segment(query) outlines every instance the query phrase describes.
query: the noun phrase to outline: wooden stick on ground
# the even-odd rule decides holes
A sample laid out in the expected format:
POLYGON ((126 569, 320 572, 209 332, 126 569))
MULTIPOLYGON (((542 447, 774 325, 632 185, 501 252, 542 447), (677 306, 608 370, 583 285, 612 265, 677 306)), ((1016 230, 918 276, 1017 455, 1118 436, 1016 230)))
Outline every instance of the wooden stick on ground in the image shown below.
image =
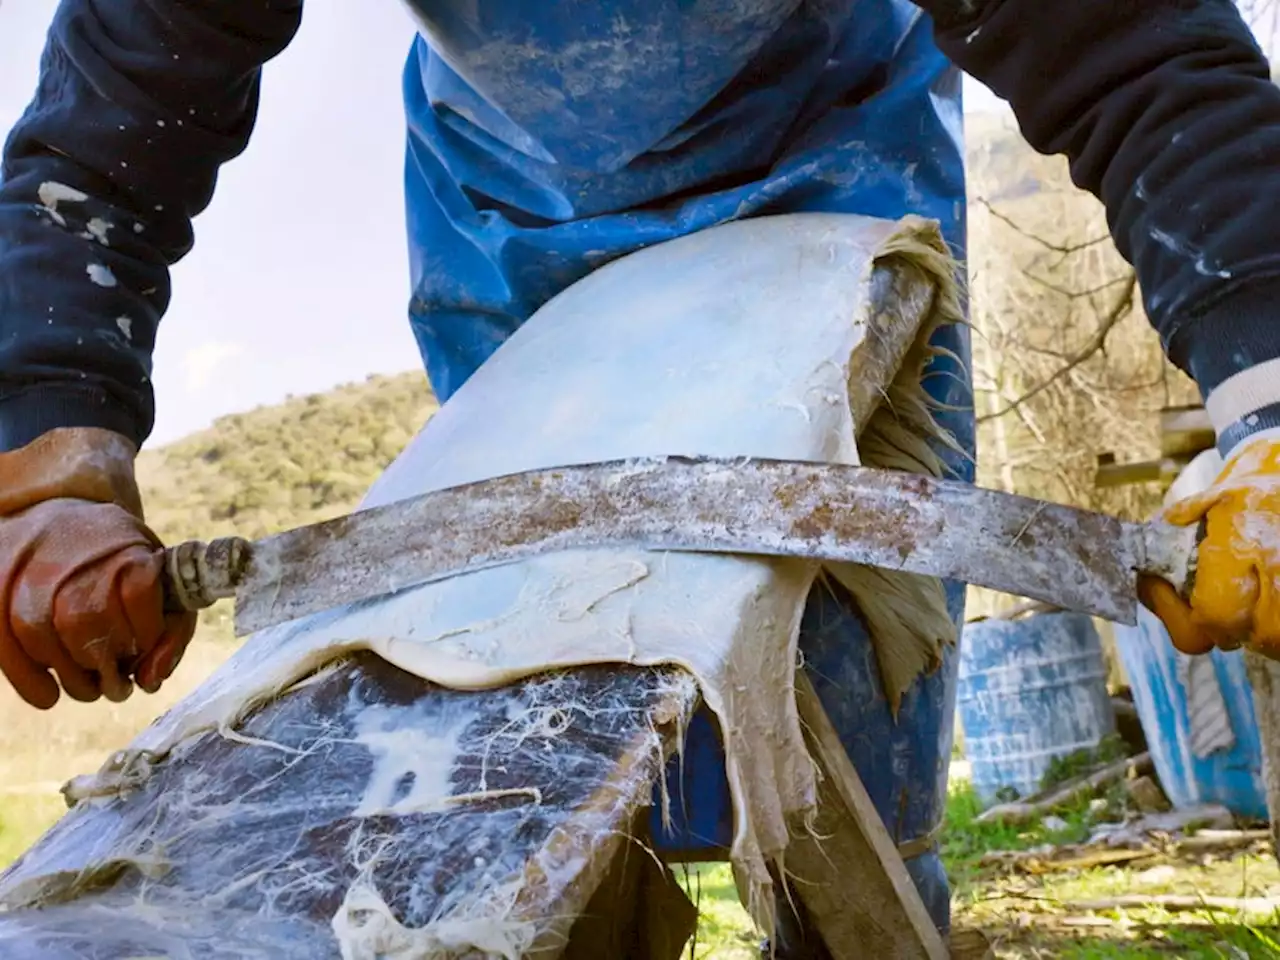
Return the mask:
POLYGON ((1182 838, 1177 842, 1176 849, 1179 853, 1198 851, 1226 850, 1242 847, 1269 840, 1271 836, 1270 829, 1255 829, 1253 830, 1202 830, 1193 836, 1182 838))
POLYGON ((1076 779, 1029 800, 996 805, 976 818, 976 823, 1001 822, 1014 825, 1028 823, 1058 808, 1120 779, 1139 775, 1148 771, 1153 767, 1149 752, 1119 761, 1091 774, 1076 779))
POLYGON ((978 863, 983 866, 995 866, 1018 869, 1023 872, 1038 875, 1078 871, 1104 866, 1113 866, 1147 859, 1156 855, 1156 851, 1149 849, 1123 849, 1065 847, 1054 849, 1052 853, 1034 850, 1016 851, 994 851, 983 856, 978 863))
POLYGON ((1064 909, 1085 912, 1098 912, 1125 909, 1159 909, 1171 912, 1206 911, 1212 910, 1242 913, 1273 914, 1280 910, 1280 898, 1258 897, 1233 898, 1229 897, 1161 894, 1157 895, 1132 894, 1092 900, 1064 901, 1060 904, 1064 909))

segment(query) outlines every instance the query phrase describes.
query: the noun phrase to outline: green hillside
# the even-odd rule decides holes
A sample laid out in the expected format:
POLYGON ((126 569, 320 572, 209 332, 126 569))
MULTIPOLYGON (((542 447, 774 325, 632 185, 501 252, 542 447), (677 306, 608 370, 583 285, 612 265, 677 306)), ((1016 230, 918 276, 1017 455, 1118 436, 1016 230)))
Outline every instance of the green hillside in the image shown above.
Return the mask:
MULTIPOLYGON (((220 418, 211 427, 156 450, 144 450, 138 461, 138 475, 148 522, 166 543, 236 534, 250 539, 351 512, 366 490, 439 406, 422 372, 412 372, 391 376, 378 375, 322 393, 286 399, 285 403, 220 418)), ((226 600, 201 614, 202 636, 212 640, 230 640, 232 603, 226 600)))
POLYGON ((138 470, 149 523, 166 542, 193 537, 204 539, 233 533, 254 538, 289 527, 330 518, 352 510, 368 486, 396 456, 438 406, 422 372, 371 377, 362 383, 343 386, 329 392, 289 399, 284 403, 218 419, 210 428, 140 456, 138 470))

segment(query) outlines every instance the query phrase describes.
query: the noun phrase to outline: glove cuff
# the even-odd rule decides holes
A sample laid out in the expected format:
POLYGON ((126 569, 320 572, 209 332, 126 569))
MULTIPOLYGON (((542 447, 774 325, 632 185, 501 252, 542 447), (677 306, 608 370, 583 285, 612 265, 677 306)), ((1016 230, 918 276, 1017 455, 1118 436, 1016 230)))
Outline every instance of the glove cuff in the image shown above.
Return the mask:
POLYGON ((137 449, 131 440, 113 431, 96 428, 59 428, 47 432, 17 450, 0 454, 0 517, 10 516, 35 504, 58 498, 70 498, 102 503, 115 503, 142 520, 141 498, 135 481, 134 466, 137 449))
POLYGON ((1241 444, 1264 432, 1270 433, 1280 429, 1280 357, 1252 366, 1229 377, 1211 391, 1205 401, 1206 410, 1218 437, 1218 450, 1226 460, 1241 444))

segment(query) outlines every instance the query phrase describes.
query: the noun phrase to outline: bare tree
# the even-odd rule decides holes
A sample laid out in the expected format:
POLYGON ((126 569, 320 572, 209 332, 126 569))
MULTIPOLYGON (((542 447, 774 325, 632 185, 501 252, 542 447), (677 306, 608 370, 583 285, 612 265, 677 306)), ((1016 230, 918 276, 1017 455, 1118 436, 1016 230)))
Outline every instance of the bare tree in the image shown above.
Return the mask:
MULTIPOLYGON (((1114 451, 1127 459, 1151 459, 1158 450, 1156 410, 1165 405, 1197 402, 1195 387, 1167 362, 1136 298, 1136 280, 1108 240, 1099 204, 1070 185, 1063 163, 1034 155, 1009 122, 1005 130, 981 130, 970 121, 971 232, 970 236, 975 397, 979 419, 979 480, 985 485, 1143 518, 1157 509, 1162 491, 1153 486, 1098 490, 1091 481, 1098 453, 1114 451), (1039 189, 1024 189, 1033 180, 1039 189)), ((1271 810, 1280 810, 1280 665, 1251 654, 1247 660, 1265 755, 1264 771, 1271 810)), ((1237 0, 1242 13, 1273 61, 1280 36, 1280 0, 1237 0)), ((1009 605, 1009 599, 975 589, 969 599, 969 615, 990 614, 1009 605)), ((1280 851, 1280 817, 1272 816, 1273 840, 1280 851)))
MULTIPOLYGON (((975 402, 979 428, 979 482, 987 486, 1134 517, 1147 517, 1159 504, 1161 490, 1148 486, 1100 490, 1093 485, 1098 454, 1114 451, 1124 459, 1152 459, 1158 451, 1158 411, 1163 406, 1197 400, 1193 384, 1169 365, 1140 305, 1136 277, 1112 245, 1101 205, 1070 183, 1064 160, 1038 156, 1023 142, 1010 118, 973 117, 970 123, 970 273, 975 402)), ((1005 599, 975 593, 974 610, 988 612, 1005 605, 1005 599)))
MULTIPOLYGON (((1123 457, 1146 458, 1156 455, 1156 410, 1163 405, 1197 402, 1198 396, 1190 382, 1167 363, 1141 309, 1135 275, 1114 250, 1100 204, 1071 185, 1063 160, 1035 155, 1007 120, 975 129, 970 158, 971 258, 975 331, 975 370, 980 444, 987 455, 984 480, 1005 489, 1130 514, 1144 514, 1155 508, 1159 489, 1098 491, 1092 485, 1097 453, 1115 451, 1123 457)), ((1280 0, 1238 0, 1238 7, 1265 48, 1280 36, 1280 0)))

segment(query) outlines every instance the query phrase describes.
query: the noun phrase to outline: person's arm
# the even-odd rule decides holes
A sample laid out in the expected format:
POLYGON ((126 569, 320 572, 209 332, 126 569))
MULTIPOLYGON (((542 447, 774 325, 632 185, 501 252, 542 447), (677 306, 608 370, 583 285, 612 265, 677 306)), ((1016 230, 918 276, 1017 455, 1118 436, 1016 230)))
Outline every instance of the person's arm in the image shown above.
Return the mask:
POLYGON ((920 5, 934 15, 938 45, 950 59, 1011 104, 1027 142, 1043 153, 1067 155, 1074 182, 1102 199, 1118 250, 1136 269, 1147 312, 1173 362, 1195 379, 1206 399, 1225 452, 1249 434, 1280 423, 1280 91, 1271 79, 1269 63, 1230 0, 1067 0, 1049 5, 1035 0, 920 0, 920 5))
POLYGON ((1280 454, 1280 114, 1280 91, 1271 80, 1269 64, 1232 2, 1225 0, 969 0, 918 0, 934 16, 939 46, 948 57, 1011 104, 1026 138, 1038 151, 1067 155, 1075 182, 1103 200, 1117 248, 1135 267, 1147 311, 1172 361, 1196 379, 1228 464, 1210 491, 1173 505, 1164 516, 1176 525, 1202 525, 1191 597, 1183 599, 1164 581, 1145 580, 1139 585, 1145 604, 1163 620, 1175 645, 1189 654, 1245 644, 1280 660, 1280 454))
POLYGON ((157 325, 170 300, 169 268, 192 247, 192 219, 210 203, 219 166, 244 151, 255 119, 262 64, 283 50, 299 26, 303 0, 61 0, 48 33, 35 98, 8 138, 0 171, 0 451, 17 449, 51 429, 65 427, 106 428, 140 445, 154 425, 153 394, 149 378, 157 325))
POLYGON ((194 615, 164 612, 161 546, 144 524, 133 460, 155 419, 150 374, 157 325, 169 302, 169 268, 192 247, 192 219, 210 203, 219 167, 245 149, 255 118, 262 64, 284 48, 299 26, 303 0, 61 0, 49 32, 34 100, 8 138, 0 171, 0 559, 0 670, 23 698, 36 707, 50 708, 64 691, 77 700, 125 699, 136 684, 152 692, 172 673, 195 629, 194 615))

